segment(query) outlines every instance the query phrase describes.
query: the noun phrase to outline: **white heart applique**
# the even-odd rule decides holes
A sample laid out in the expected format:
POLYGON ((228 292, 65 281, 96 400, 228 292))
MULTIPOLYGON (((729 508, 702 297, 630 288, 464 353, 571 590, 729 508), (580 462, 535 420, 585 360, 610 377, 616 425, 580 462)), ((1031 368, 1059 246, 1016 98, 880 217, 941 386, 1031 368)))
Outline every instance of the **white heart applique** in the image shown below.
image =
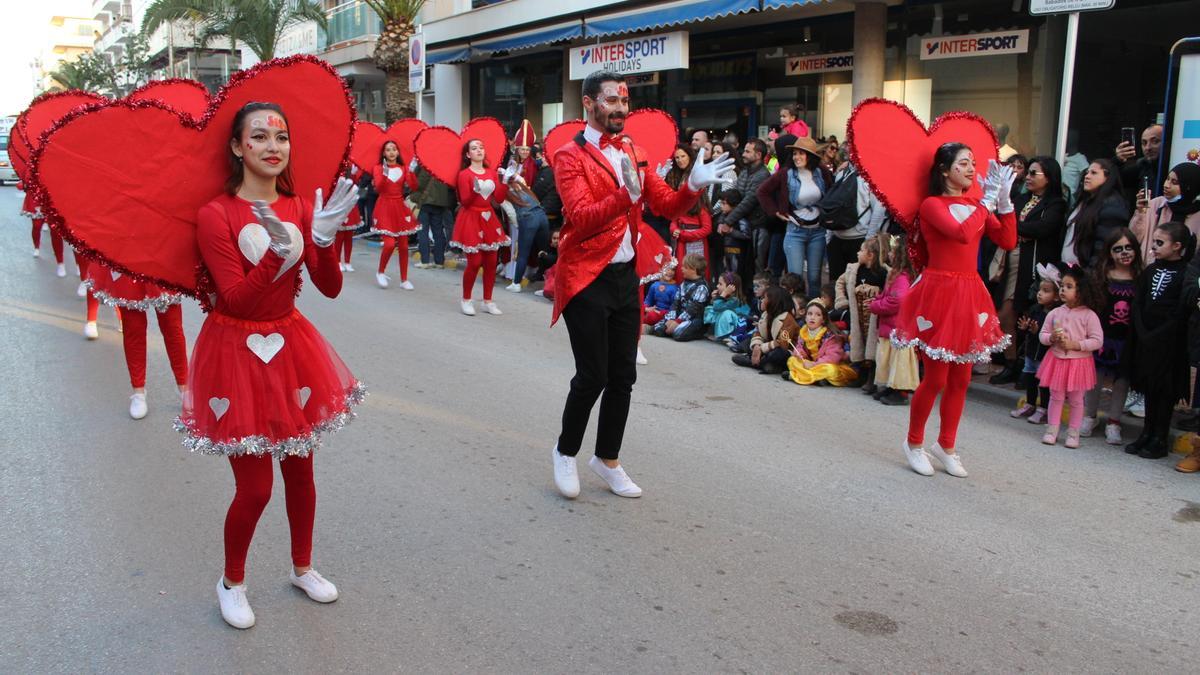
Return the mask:
POLYGON ((403 170, 397 166, 388 168, 386 176, 390 181, 395 182, 399 181, 403 175, 403 170))
POLYGON ((311 388, 306 386, 297 389, 296 392, 298 401, 301 408, 305 407, 311 395, 311 388))
POLYGON ((656 255, 654 259, 656 263, 661 264, 663 259, 664 255, 663 253, 660 253, 656 255))
MULTIPOLYGON (((271 243, 270 238, 265 228, 261 224, 252 223, 244 226, 238 236, 238 246, 244 257, 253 264, 257 265, 266 253, 271 243)), ((304 250, 303 238, 298 228, 293 223, 283 222, 284 226, 288 233, 290 242, 289 247, 290 251, 275 278, 276 280, 300 260, 304 250)))
POLYGON ((495 189, 495 182, 490 179, 478 181, 478 193, 485 199, 489 198, 495 189))
POLYGON ((481 213, 481 217, 486 221, 490 220, 492 213, 489 211, 485 211, 481 213))
POLYGON ((405 219, 406 222, 411 222, 411 216, 406 216, 405 219))
POLYGON ((504 232, 502 228, 498 228, 496 229, 497 235, 502 237, 504 236, 504 232))
POLYGON ((227 398, 213 397, 209 399, 208 404, 211 410, 215 416, 216 420, 220 420, 227 411, 231 401, 227 398))
POLYGON ((266 336, 256 333, 254 333, 246 337, 246 345, 253 353, 265 363, 269 363, 279 351, 283 348, 285 340, 280 333, 272 333, 266 336))
POLYGON ((110 270, 110 275, 113 282, 117 281, 122 275, 121 273, 115 270, 110 270))
POLYGON ((977 317, 979 326, 982 327, 988 320, 990 315, 986 312, 980 312, 977 317))
POLYGON ((933 323, 922 316, 918 316, 916 320, 917 325, 920 333, 928 330, 933 327, 933 323))
POLYGON ((951 214, 959 224, 965 222, 977 209, 977 207, 966 204, 953 203, 949 205, 949 210, 951 214))

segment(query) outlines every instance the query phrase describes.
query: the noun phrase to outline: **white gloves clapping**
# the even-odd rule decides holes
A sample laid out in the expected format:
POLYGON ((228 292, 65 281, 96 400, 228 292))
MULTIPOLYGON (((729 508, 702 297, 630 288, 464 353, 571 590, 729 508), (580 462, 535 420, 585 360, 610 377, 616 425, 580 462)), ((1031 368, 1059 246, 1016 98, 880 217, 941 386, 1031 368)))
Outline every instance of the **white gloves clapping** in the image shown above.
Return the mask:
POLYGON ((1014 210, 1011 200, 1011 189, 1016 177, 1011 166, 999 163, 990 159, 987 174, 980 182, 984 192, 982 202, 986 208, 1000 214, 1010 213, 1014 210))
POLYGON ((349 179, 342 177, 338 181, 327 202, 323 201, 322 189, 318 188, 315 194, 312 221, 312 236, 314 244, 320 247, 326 247, 332 244, 335 238, 338 227, 344 222, 351 208, 355 207, 358 197, 358 187, 349 179))
POLYGON ((698 192, 707 186, 720 184, 732 178, 735 161, 730 153, 715 161, 705 164, 706 150, 702 147, 697 153, 696 162, 688 177, 688 188, 694 192, 698 192))

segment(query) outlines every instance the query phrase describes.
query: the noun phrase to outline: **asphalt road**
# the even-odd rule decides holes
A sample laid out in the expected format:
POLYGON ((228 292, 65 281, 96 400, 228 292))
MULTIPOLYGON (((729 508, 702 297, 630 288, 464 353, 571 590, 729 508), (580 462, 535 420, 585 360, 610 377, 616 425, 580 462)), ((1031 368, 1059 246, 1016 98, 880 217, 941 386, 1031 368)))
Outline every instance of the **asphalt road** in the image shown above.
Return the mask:
MULTIPOLYGON (((731 366, 728 352, 710 343, 676 344, 648 337, 622 459, 647 494, 637 501, 610 495, 582 465, 583 492, 577 501, 564 501, 553 490, 549 457, 572 367, 565 328, 548 329, 549 302, 496 291, 504 316, 463 317, 457 309, 457 273, 413 270, 414 292, 377 289, 372 274, 377 249, 358 246, 342 297, 332 302, 307 289, 299 305, 372 390, 355 423, 333 437, 316 458, 319 496, 314 563, 342 592, 334 605, 315 605, 287 583, 288 541, 281 482, 259 525, 246 572, 258 626, 239 632, 222 623, 213 589, 222 567, 222 523, 234 482, 224 459, 186 454, 170 424, 178 406, 161 340, 151 327, 148 418, 128 419, 128 381, 111 310, 101 308, 101 339, 85 342, 75 278, 55 279, 46 236, 41 260, 30 257, 28 221, 18 216, 20 194, 0 187, 0 449, 0 556, 5 578, 0 626, 0 672, 693 672, 876 671, 1186 672, 1194 669, 1200 593, 1200 478, 1175 473, 1168 462, 1133 459, 1093 437, 1077 450, 1041 446, 1039 429, 1013 420, 994 402, 969 401, 959 442, 971 478, 921 477, 907 470, 899 450, 908 410, 879 406, 855 391, 800 387, 731 366)), ((190 344, 203 317, 191 303, 184 309, 190 344)))

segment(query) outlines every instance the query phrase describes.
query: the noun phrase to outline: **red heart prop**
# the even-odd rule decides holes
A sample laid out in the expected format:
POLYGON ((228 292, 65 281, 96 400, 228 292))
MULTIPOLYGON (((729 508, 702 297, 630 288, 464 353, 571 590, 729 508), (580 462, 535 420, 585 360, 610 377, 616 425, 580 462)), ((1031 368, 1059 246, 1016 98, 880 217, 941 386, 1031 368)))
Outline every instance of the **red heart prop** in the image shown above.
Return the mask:
POLYGON ((249 101, 278 102, 288 119, 292 150, 289 169, 296 194, 309 199, 318 187, 328 190, 346 165, 355 116, 353 103, 341 77, 327 63, 306 55, 268 61, 236 74, 213 98, 200 120, 191 120, 156 100, 116 101, 74 110, 45 134, 46 143, 31 156, 30 180, 47 218, 77 247, 116 270, 180 292, 198 296, 197 268, 200 262, 194 229, 198 210, 221 192, 228 174, 227 155, 233 116, 249 101))
MULTIPOLYGON (((632 112, 626 119, 625 134, 631 138, 635 144, 645 150, 647 162, 653 167, 668 161, 671 157, 678 142, 678 128, 674 119, 664 111, 656 109, 642 109, 632 112)), ((546 136, 544 144, 547 158, 553 164, 554 153, 571 140, 586 126, 581 119, 561 123, 553 128, 546 136)))
POLYGON ((415 153, 419 163, 437 179, 451 186, 456 185, 458 175, 462 168, 463 144, 476 138, 483 142, 489 166, 495 167, 503 160, 507 145, 506 133, 499 121, 491 117, 482 117, 471 120, 459 134, 444 126, 434 126, 423 130, 416 136, 415 153))
POLYGON ((406 164, 414 157, 416 136, 429 126, 421 120, 412 118, 399 120, 383 131, 374 123, 360 121, 356 125, 354 143, 351 152, 351 160, 360 170, 369 171, 380 162, 383 146, 388 141, 395 141, 399 147, 401 164, 406 164))
POLYGON ((82 106, 104 102, 109 99, 96 94, 75 90, 47 93, 36 97, 18 121, 19 128, 32 153, 42 145, 42 135, 68 113, 82 106))
POLYGON ((152 81, 130 93, 125 99, 130 101, 149 100, 156 100, 166 104, 166 106, 195 120, 201 119, 210 102, 207 88, 199 82, 189 79, 173 78, 171 79, 152 81))
MULTIPOLYGON (((851 158, 876 195, 896 220, 907 227, 912 227, 921 203, 928 195, 929 175, 936 149, 946 142, 961 142, 972 148, 977 164, 977 171, 986 171, 990 160, 998 160, 998 142, 992 127, 982 118, 969 112, 957 111, 940 115, 927 130, 913 112, 903 105, 888 99, 866 99, 856 107, 848 121, 847 141, 851 146, 851 158)), ((976 183, 966 195, 980 199, 983 193, 976 183)))

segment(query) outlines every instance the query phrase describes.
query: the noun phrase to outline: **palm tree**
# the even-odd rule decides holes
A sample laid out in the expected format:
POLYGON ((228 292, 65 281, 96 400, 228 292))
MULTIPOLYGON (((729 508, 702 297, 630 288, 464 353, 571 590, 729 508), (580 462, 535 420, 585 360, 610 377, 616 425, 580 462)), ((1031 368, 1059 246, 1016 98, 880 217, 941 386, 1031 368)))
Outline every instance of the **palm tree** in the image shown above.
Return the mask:
POLYGON ((262 62, 274 58, 279 38, 291 26, 308 21, 315 21, 323 30, 327 28, 327 20, 324 11, 312 0, 154 0, 147 9, 142 28, 144 34, 152 33, 161 23, 188 18, 198 27, 196 38, 198 46, 202 47, 214 38, 223 37, 230 39, 231 49, 239 41, 245 43, 262 62))
POLYGON ((415 95, 408 90, 408 73, 409 40, 413 34, 417 15, 425 4, 425 0, 362 0, 379 16, 383 23, 382 31, 376 43, 373 57, 376 64, 386 75, 385 96, 386 123, 390 124, 399 119, 417 116, 415 95))
POLYGON ((60 65, 58 69, 50 73, 50 78, 64 89, 69 90, 88 90, 92 84, 92 79, 90 74, 80 67, 80 64, 76 62, 67 62, 60 65))

